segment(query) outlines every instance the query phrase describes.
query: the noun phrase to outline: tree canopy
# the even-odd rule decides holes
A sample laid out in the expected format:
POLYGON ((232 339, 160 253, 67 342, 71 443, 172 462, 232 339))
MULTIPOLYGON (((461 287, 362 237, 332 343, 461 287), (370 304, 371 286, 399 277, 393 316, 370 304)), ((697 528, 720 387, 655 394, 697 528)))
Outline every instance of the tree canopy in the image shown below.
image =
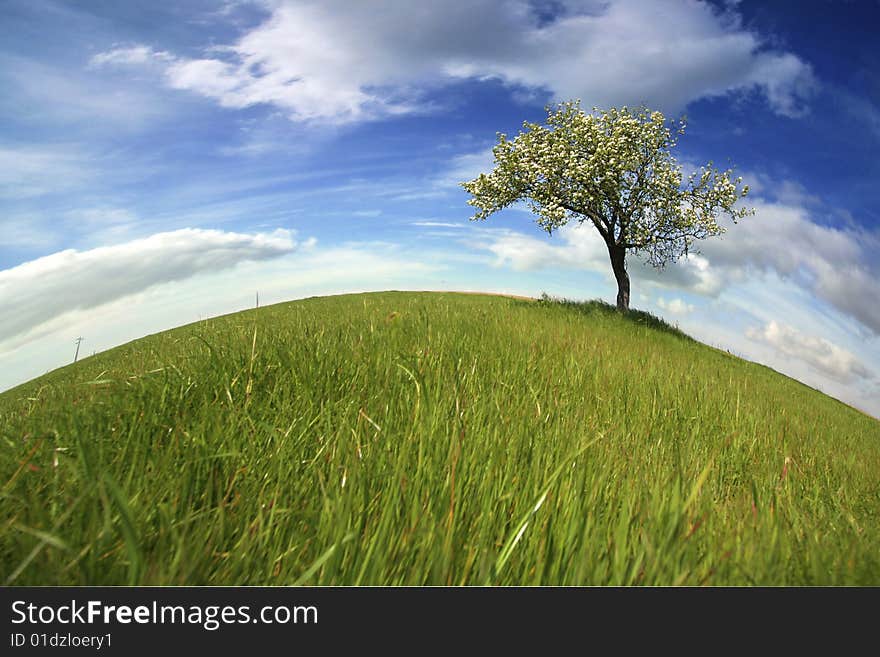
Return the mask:
POLYGON ((624 311, 629 307, 629 280, 625 263, 626 251, 632 251, 657 268, 688 253, 694 241, 725 232, 716 219, 725 214, 735 222, 753 211, 737 205, 737 201, 748 193, 748 186, 740 187, 741 178, 732 179, 732 168, 721 172, 710 163, 692 172, 685 181, 682 167, 671 154, 679 135, 684 133, 685 121, 668 122, 662 113, 642 107, 634 110, 624 107, 586 113, 577 101, 569 101, 549 109, 545 125, 524 122, 523 131, 512 140, 500 132, 494 150, 495 168, 462 185, 472 196, 467 202, 478 209, 472 219, 481 220, 522 199, 537 216, 536 223, 549 233, 572 221, 592 223, 606 243, 618 286, 618 308, 624 311))

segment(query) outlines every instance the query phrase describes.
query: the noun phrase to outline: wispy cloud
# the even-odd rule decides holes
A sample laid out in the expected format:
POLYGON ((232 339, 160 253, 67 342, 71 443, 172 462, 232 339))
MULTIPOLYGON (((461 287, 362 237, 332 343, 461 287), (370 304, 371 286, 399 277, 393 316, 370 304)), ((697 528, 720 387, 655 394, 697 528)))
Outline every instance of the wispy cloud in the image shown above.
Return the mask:
POLYGON ((847 114, 860 123, 865 126, 876 139, 880 139, 880 103, 873 102, 867 98, 856 95, 844 89, 834 89, 835 98, 847 114))
POLYGON ((157 51, 150 47, 143 45, 135 45, 127 47, 118 47, 96 54, 90 58, 89 63, 92 67, 147 64, 157 62, 171 62, 176 59, 172 54, 165 51, 157 51))
POLYGON ((459 229, 468 227, 468 225, 462 222, 447 222, 426 220, 412 221, 409 225, 420 227, 448 228, 459 229))
POLYGON ((490 147, 477 152, 460 154, 452 158, 445 170, 435 178, 434 184, 441 187, 456 188, 463 182, 469 181, 477 177, 480 173, 487 172, 494 167, 494 158, 493 149, 490 147))
POLYGON ((126 77, 107 77, 85 67, 59 67, 35 59, 0 53, 0 80, 7 100, 0 99, 0 107, 7 105, 6 110, 16 117, 17 121, 33 125, 76 126, 81 132, 104 133, 111 130, 117 139, 121 133, 136 133, 152 123, 173 114, 168 92, 158 89, 155 84, 126 77), (14 99, 13 107, 9 99, 14 99))
POLYGON ((32 145, 0 145, 0 198, 11 199, 22 199, 66 192, 85 183, 94 178, 94 172, 88 159, 75 146, 65 145, 46 146, 32 145))

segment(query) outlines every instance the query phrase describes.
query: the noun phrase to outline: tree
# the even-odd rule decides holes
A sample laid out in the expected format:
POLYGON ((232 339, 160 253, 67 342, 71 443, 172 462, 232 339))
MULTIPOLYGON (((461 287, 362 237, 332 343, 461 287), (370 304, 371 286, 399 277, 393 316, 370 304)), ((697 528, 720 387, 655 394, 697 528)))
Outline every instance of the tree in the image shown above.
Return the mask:
POLYGON ((734 222, 754 211, 736 206, 737 200, 748 193, 748 186, 740 188, 741 178, 731 179, 732 170, 720 171, 709 163, 690 175, 684 186, 682 168, 671 154, 679 134, 684 134, 684 120, 668 125, 663 114, 643 107, 633 111, 625 107, 585 113, 577 100, 547 108, 546 125, 524 122, 522 132, 512 140, 500 132, 494 149, 495 169, 461 185, 473 196, 467 202, 478 209, 472 220, 480 220, 520 200, 527 200, 531 210, 537 215, 536 223, 549 233, 572 221, 593 223, 606 244, 618 286, 617 309, 625 313, 629 308, 630 282, 626 264, 627 250, 643 257, 658 269, 688 253, 694 241, 725 232, 716 220, 719 215, 729 215, 734 222))

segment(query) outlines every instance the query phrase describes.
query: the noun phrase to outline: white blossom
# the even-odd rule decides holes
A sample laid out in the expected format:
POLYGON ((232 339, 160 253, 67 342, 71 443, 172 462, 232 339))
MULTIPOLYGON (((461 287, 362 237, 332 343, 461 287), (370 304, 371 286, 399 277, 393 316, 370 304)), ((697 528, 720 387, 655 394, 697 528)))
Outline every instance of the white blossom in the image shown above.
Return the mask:
POLYGON ((632 250, 658 268, 687 253, 694 241, 724 232, 716 217, 726 213, 735 221, 753 212, 736 203, 749 192, 747 186, 740 188, 741 177, 731 181, 732 170, 720 171, 709 162, 683 184, 682 168, 671 154, 678 136, 684 132, 684 121, 668 124, 662 112, 624 107, 586 113, 577 100, 549 108, 545 125, 524 122, 523 131, 512 140, 500 133, 494 151, 495 169, 461 185, 473 196, 467 202, 477 209, 473 220, 481 220, 519 200, 527 199, 539 226, 550 233, 570 221, 592 221, 610 248, 632 250))

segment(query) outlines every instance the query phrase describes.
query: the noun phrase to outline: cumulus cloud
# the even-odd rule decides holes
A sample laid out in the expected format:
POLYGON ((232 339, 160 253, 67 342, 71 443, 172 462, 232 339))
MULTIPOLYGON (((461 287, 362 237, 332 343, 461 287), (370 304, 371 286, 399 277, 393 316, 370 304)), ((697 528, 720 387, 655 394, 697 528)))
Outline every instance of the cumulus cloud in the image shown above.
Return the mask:
POLYGON ((784 279, 792 280, 836 309, 854 318, 875 335, 880 335, 880 290, 876 282, 880 276, 880 263, 870 254, 878 252, 880 237, 863 229, 822 225, 813 221, 809 209, 802 205, 755 201, 756 215, 742 221, 718 239, 707 240, 700 246, 704 256, 726 281, 741 280, 754 270, 775 272, 784 279))
POLYGON ((750 339, 767 344, 780 354, 803 361, 817 371, 839 382, 850 383, 860 380, 873 380, 875 376, 856 356, 826 339, 807 335, 792 327, 774 320, 759 328, 754 327, 747 329, 746 334, 750 339))
POLYGON ((657 305, 662 309, 677 315, 683 315, 691 313, 694 309, 693 305, 685 302, 679 298, 675 298, 670 301, 666 301, 662 296, 657 299, 657 305))
POLYGON ((463 79, 498 79, 516 89, 546 93, 558 99, 581 98, 588 107, 644 103, 675 112, 694 99, 740 91, 760 91, 775 112, 792 116, 800 114, 816 83, 809 65, 792 53, 770 49, 762 36, 741 26, 734 9, 722 11, 705 1, 676 0, 660 3, 637 0, 581 0, 555 3, 553 16, 524 0, 462 0, 440 3, 414 3, 409 0, 387 0, 380 6, 343 0, 270 0, 270 17, 228 46, 211 48, 203 58, 175 57, 140 44, 95 55, 92 64, 139 64, 162 61, 169 86, 207 96, 225 107, 242 108, 265 103, 281 109, 293 120, 322 120, 340 123, 423 110, 423 92, 463 79))
MULTIPOLYGON (((732 285, 754 278, 756 274, 771 273, 793 283, 859 323, 872 335, 880 335, 880 264, 872 254, 880 251, 880 235, 858 228, 822 225, 813 221, 810 209, 792 197, 790 202, 751 201, 757 213, 733 225, 722 222, 728 229, 724 235, 704 240, 696 245, 699 250, 660 270, 641 264, 636 257, 629 257, 629 270, 636 286, 642 282, 670 289, 716 297, 732 285)), ((496 255, 496 264, 527 270, 555 267, 592 270, 610 274, 608 255, 603 242, 590 224, 568 224, 548 240, 537 233, 529 234, 504 229, 488 230, 481 233, 472 245, 496 255)))
POLYGON ((245 234, 215 230, 182 229, 120 244, 85 251, 67 250, 43 257, 0 272, 0 306, 9 310, 0 317, 0 343, 29 334, 47 322, 72 311, 89 309, 148 289, 159 284, 186 279, 201 273, 226 269, 244 261, 263 260, 291 253, 297 245, 291 232, 279 229, 272 233, 245 234))
POLYGON ((557 243, 511 230, 501 229, 488 229, 481 232, 485 240, 479 245, 496 255, 495 265, 508 266, 520 271, 540 269, 547 267, 559 267, 575 269, 607 269, 604 263, 608 256, 603 243, 597 234, 593 236, 594 230, 581 225, 569 225, 557 231, 557 243))
MULTIPOLYGON (((610 261, 606 246, 592 224, 568 224, 557 231, 549 240, 537 234, 531 235, 508 229, 484 229, 471 244, 479 249, 487 250, 496 256, 495 265, 509 266, 517 270, 533 270, 551 267, 597 271, 611 276, 610 261)), ((710 264, 706 257, 692 253, 660 270, 643 265, 634 258, 629 258, 629 272, 635 283, 642 282, 685 290, 711 296, 717 295, 723 284, 723 278, 710 264)))

